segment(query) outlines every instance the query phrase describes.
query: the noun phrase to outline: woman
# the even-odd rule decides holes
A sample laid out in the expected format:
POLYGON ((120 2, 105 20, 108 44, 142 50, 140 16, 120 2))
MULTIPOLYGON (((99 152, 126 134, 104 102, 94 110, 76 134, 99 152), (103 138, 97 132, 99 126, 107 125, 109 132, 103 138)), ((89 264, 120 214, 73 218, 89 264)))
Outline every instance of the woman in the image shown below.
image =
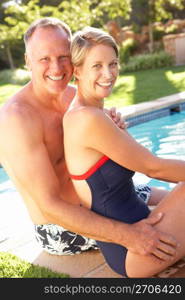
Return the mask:
POLYGON ((127 241, 127 236, 132 233, 132 225, 143 219, 147 218, 150 213, 148 206, 137 194, 133 184, 132 177, 135 171, 143 173, 151 177, 174 182, 185 181, 185 162, 178 160, 161 159, 155 156, 137 142, 125 131, 119 129, 107 115, 103 114, 104 98, 110 95, 118 74, 118 50, 113 38, 103 31, 90 27, 76 33, 73 39, 71 49, 72 60, 74 67, 74 74, 77 85, 77 93, 69 109, 66 113, 63 120, 65 153, 67 166, 77 192, 81 200, 82 205, 102 215, 130 224, 125 232, 125 246, 97 241, 107 262, 113 270, 124 276, 133 277, 150 277, 159 272, 185 255, 185 237, 182 229, 185 224, 185 183, 179 183, 173 191, 166 195, 160 204, 153 210, 152 214, 159 212, 164 213, 164 218, 155 226, 167 233, 172 233, 180 244, 175 254, 171 252, 170 241, 161 252, 161 243, 153 255, 141 255, 134 253, 127 241), (163 260, 165 253, 172 254, 172 261, 163 260), (161 255, 161 260, 155 259, 161 255))

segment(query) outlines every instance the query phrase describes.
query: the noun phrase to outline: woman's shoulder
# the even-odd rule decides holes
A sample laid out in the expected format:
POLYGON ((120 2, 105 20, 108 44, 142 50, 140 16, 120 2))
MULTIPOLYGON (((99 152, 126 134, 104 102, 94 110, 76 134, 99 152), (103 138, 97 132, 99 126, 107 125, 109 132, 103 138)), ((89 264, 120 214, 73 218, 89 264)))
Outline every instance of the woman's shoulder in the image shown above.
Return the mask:
POLYGON ((85 133, 90 131, 94 128, 95 124, 100 123, 100 119, 105 115, 103 111, 95 107, 85 106, 79 106, 70 109, 66 112, 63 119, 63 123, 64 129, 68 131, 68 133, 72 130, 74 135, 74 132, 79 133, 79 132, 84 135, 85 133))
POLYGON ((103 110, 101 110, 95 107, 87 106, 78 106, 76 107, 70 107, 67 111, 64 116, 65 120, 78 119, 78 121, 81 121, 90 119, 102 114, 104 114, 103 110))

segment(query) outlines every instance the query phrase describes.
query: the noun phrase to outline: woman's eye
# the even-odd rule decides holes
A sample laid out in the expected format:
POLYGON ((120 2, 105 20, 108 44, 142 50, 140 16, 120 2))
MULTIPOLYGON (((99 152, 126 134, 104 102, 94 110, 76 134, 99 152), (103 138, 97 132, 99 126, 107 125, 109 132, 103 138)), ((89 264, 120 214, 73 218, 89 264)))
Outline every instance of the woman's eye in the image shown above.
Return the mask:
POLYGON ((96 68, 100 68, 102 66, 99 64, 97 64, 92 67, 96 68))
POLYGON ((117 62, 113 62, 112 64, 111 62, 111 66, 115 67, 119 64, 117 62))

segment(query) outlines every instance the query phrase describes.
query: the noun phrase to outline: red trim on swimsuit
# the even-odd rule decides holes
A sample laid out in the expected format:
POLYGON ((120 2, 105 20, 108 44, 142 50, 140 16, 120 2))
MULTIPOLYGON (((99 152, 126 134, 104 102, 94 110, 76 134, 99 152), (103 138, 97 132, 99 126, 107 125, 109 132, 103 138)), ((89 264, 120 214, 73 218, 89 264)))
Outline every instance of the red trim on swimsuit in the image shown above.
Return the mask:
POLYGON ((91 176, 92 174, 96 172, 98 168, 99 168, 108 160, 110 159, 106 156, 101 157, 103 158, 99 158, 101 159, 96 162, 98 163, 95 163, 95 165, 91 167, 88 171, 81 175, 71 175, 70 173, 70 177, 73 179, 78 180, 84 180, 91 176))

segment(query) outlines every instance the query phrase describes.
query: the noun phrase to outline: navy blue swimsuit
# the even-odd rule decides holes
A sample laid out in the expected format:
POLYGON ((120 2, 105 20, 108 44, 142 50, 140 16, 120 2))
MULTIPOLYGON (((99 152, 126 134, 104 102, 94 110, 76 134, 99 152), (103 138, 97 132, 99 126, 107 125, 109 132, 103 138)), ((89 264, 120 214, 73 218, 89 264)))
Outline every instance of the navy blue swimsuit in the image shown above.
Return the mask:
MULTIPOLYGON (((97 213, 110 218, 130 224, 147 217, 150 212, 149 209, 145 203, 136 193, 132 178, 135 172, 121 166, 104 155, 89 171, 82 175, 70 175, 72 179, 79 180, 86 180, 92 193, 92 203, 91 210, 97 213)), ((116 272, 126 277, 125 262, 127 249, 121 245, 99 241, 97 242, 109 266, 116 272)))

